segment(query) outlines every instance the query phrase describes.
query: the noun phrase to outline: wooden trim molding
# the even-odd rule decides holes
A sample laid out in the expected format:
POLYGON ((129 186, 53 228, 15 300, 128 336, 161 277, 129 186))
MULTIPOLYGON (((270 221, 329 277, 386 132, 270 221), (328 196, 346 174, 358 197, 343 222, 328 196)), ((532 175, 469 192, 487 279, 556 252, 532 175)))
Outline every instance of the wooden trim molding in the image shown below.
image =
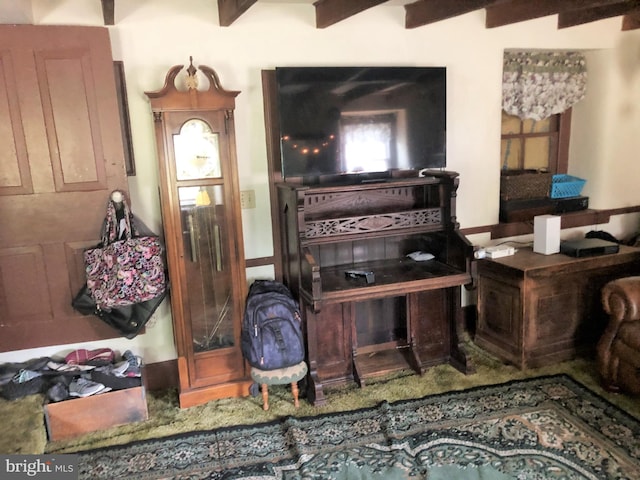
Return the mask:
POLYGON ((572 116, 572 108, 569 108, 563 112, 559 116, 558 143, 556 165, 555 173, 568 173, 569 163, 569 154, 570 136, 572 116))
MULTIPOLYGON (((279 160, 281 155, 280 145, 278 108, 276 99, 277 91, 275 69, 270 70, 262 70, 261 74, 263 94, 267 155, 269 182, 269 192, 271 204, 272 237, 274 254, 269 263, 274 264, 275 280, 282 280, 282 259, 280 214, 278 207, 276 184, 282 181, 281 169, 279 160)), ((267 263, 259 263, 260 267, 267 263)))
POLYGON ((264 257, 249 259, 245 259, 245 264, 246 268, 257 267, 271 265, 275 266, 276 258, 275 256, 267 256, 269 257, 264 257))
POLYGON ((114 69, 116 85, 116 89, 122 134, 126 172, 128 176, 136 176, 135 160, 132 142, 130 117, 129 113, 128 100, 123 61, 114 61, 114 69))
MULTIPOLYGON (((573 212, 562 214, 561 227, 563 229, 572 228, 589 225, 604 224, 609 222, 611 216, 640 212, 640 205, 625 207, 614 209, 599 210, 589 209, 577 212, 573 212)), ((514 236, 524 235, 533 233, 533 221, 523 222, 501 223, 490 225, 466 228, 461 228, 459 231, 465 235, 470 235, 482 233, 491 233, 491 239, 496 239, 514 236)))

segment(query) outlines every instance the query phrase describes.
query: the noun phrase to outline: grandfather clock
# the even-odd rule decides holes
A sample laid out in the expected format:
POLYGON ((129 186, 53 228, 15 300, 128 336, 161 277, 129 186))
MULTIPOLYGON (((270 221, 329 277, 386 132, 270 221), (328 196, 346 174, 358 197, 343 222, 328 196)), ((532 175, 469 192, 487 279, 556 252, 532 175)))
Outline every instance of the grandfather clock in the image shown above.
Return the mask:
POLYGON ((191 62, 185 72, 185 89, 177 90, 175 81, 183 66, 174 66, 167 73, 164 86, 160 91, 146 92, 152 108, 157 144, 162 212, 171 290, 171 303, 175 340, 177 349, 180 387, 179 396, 181 408, 196 405, 213 399, 248 395, 251 381, 240 347, 240 330, 246 291, 243 244, 233 116, 237 91, 223 90, 214 69, 201 65, 197 69, 191 62), (200 91, 197 84, 203 75, 208 84, 200 91))

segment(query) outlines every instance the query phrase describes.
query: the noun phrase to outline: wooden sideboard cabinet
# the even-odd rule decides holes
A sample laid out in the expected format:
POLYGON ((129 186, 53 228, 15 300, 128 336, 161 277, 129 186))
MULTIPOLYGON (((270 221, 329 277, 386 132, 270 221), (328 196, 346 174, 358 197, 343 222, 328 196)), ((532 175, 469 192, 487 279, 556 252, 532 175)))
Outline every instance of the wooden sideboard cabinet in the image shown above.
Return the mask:
POLYGON ((605 328, 607 319, 601 304, 600 290, 610 280, 628 275, 637 275, 640 271, 640 249, 621 245, 619 253, 589 257, 575 258, 563 254, 543 255, 534 252, 529 248, 520 249, 515 255, 496 259, 484 259, 477 262, 478 320, 475 338, 476 344, 502 359, 523 369, 538 367, 573 358, 578 355, 593 355, 597 341, 605 328))
POLYGON ((368 377, 408 368, 421 374, 426 366, 448 362, 465 374, 470 367, 461 344, 462 324, 461 287, 471 283, 470 265, 474 247, 459 233, 455 215, 455 196, 458 185, 458 173, 435 171, 423 177, 395 178, 386 181, 353 185, 328 185, 306 186, 287 183, 277 184, 281 229, 284 281, 299 298, 304 321, 309 367, 308 399, 316 406, 326 403, 323 386, 355 381, 362 387, 368 377), (436 258, 426 261, 414 261, 406 255, 416 251, 430 252, 436 258), (375 280, 369 284, 365 276, 352 278, 345 273, 350 270, 372 272, 375 280))

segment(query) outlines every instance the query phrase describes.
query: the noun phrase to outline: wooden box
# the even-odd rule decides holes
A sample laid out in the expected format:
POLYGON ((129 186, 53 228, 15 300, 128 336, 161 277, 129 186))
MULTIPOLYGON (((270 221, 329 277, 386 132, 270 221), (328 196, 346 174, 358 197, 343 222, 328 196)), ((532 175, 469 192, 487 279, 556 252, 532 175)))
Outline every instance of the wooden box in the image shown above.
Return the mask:
POLYGON ((533 170, 504 170, 501 172, 500 187, 500 197, 502 201, 521 199, 532 199, 549 197, 552 179, 552 175, 550 173, 533 170))
POLYGON ((45 404, 44 408, 46 428, 49 440, 52 441, 70 438, 78 435, 148 419, 145 386, 142 386, 113 391, 83 398, 72 399, 54 403, 45 404))
POLYGON ((538 198, 536 199, 520 199, 516 200, 500 201, 499 218, 500 222, 513 222, 532 221, 535 216, 554 213, 554 203, 552 199, 548 198, 538 198))

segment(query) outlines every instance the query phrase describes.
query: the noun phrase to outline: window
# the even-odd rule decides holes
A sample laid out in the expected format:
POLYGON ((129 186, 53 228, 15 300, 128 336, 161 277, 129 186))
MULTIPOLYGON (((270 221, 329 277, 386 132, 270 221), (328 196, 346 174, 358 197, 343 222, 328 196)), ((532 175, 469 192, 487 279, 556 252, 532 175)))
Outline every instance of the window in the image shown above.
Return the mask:
POLYGON ((585 96, 587 79, 586 60, 582 52, 554 51, 532 51, 508 50, 504 52, 502 87, 502 169, 545 169, 550 173, 567 173, 571 107, 585 96))
POLYGON ((341 120, 341 127, 342 150, 344 153, 343 164, 348 172, 371 171, 382 171, 387 170, 388 166, 396 164, 395 158, 396 154, 395 148, 396 140, 396 118, 394 114, 374 114, 366 116, 350 115, 342 115, 341 120))
POLYGON ((571 111, 570 109, 560 114, 556 114, 541 120, 523 119, 502 111, 501 149, 501 169, 506 170, 517 170, 530 169, 547 171, 551 173, 567 173, 569 134, 571 111))

